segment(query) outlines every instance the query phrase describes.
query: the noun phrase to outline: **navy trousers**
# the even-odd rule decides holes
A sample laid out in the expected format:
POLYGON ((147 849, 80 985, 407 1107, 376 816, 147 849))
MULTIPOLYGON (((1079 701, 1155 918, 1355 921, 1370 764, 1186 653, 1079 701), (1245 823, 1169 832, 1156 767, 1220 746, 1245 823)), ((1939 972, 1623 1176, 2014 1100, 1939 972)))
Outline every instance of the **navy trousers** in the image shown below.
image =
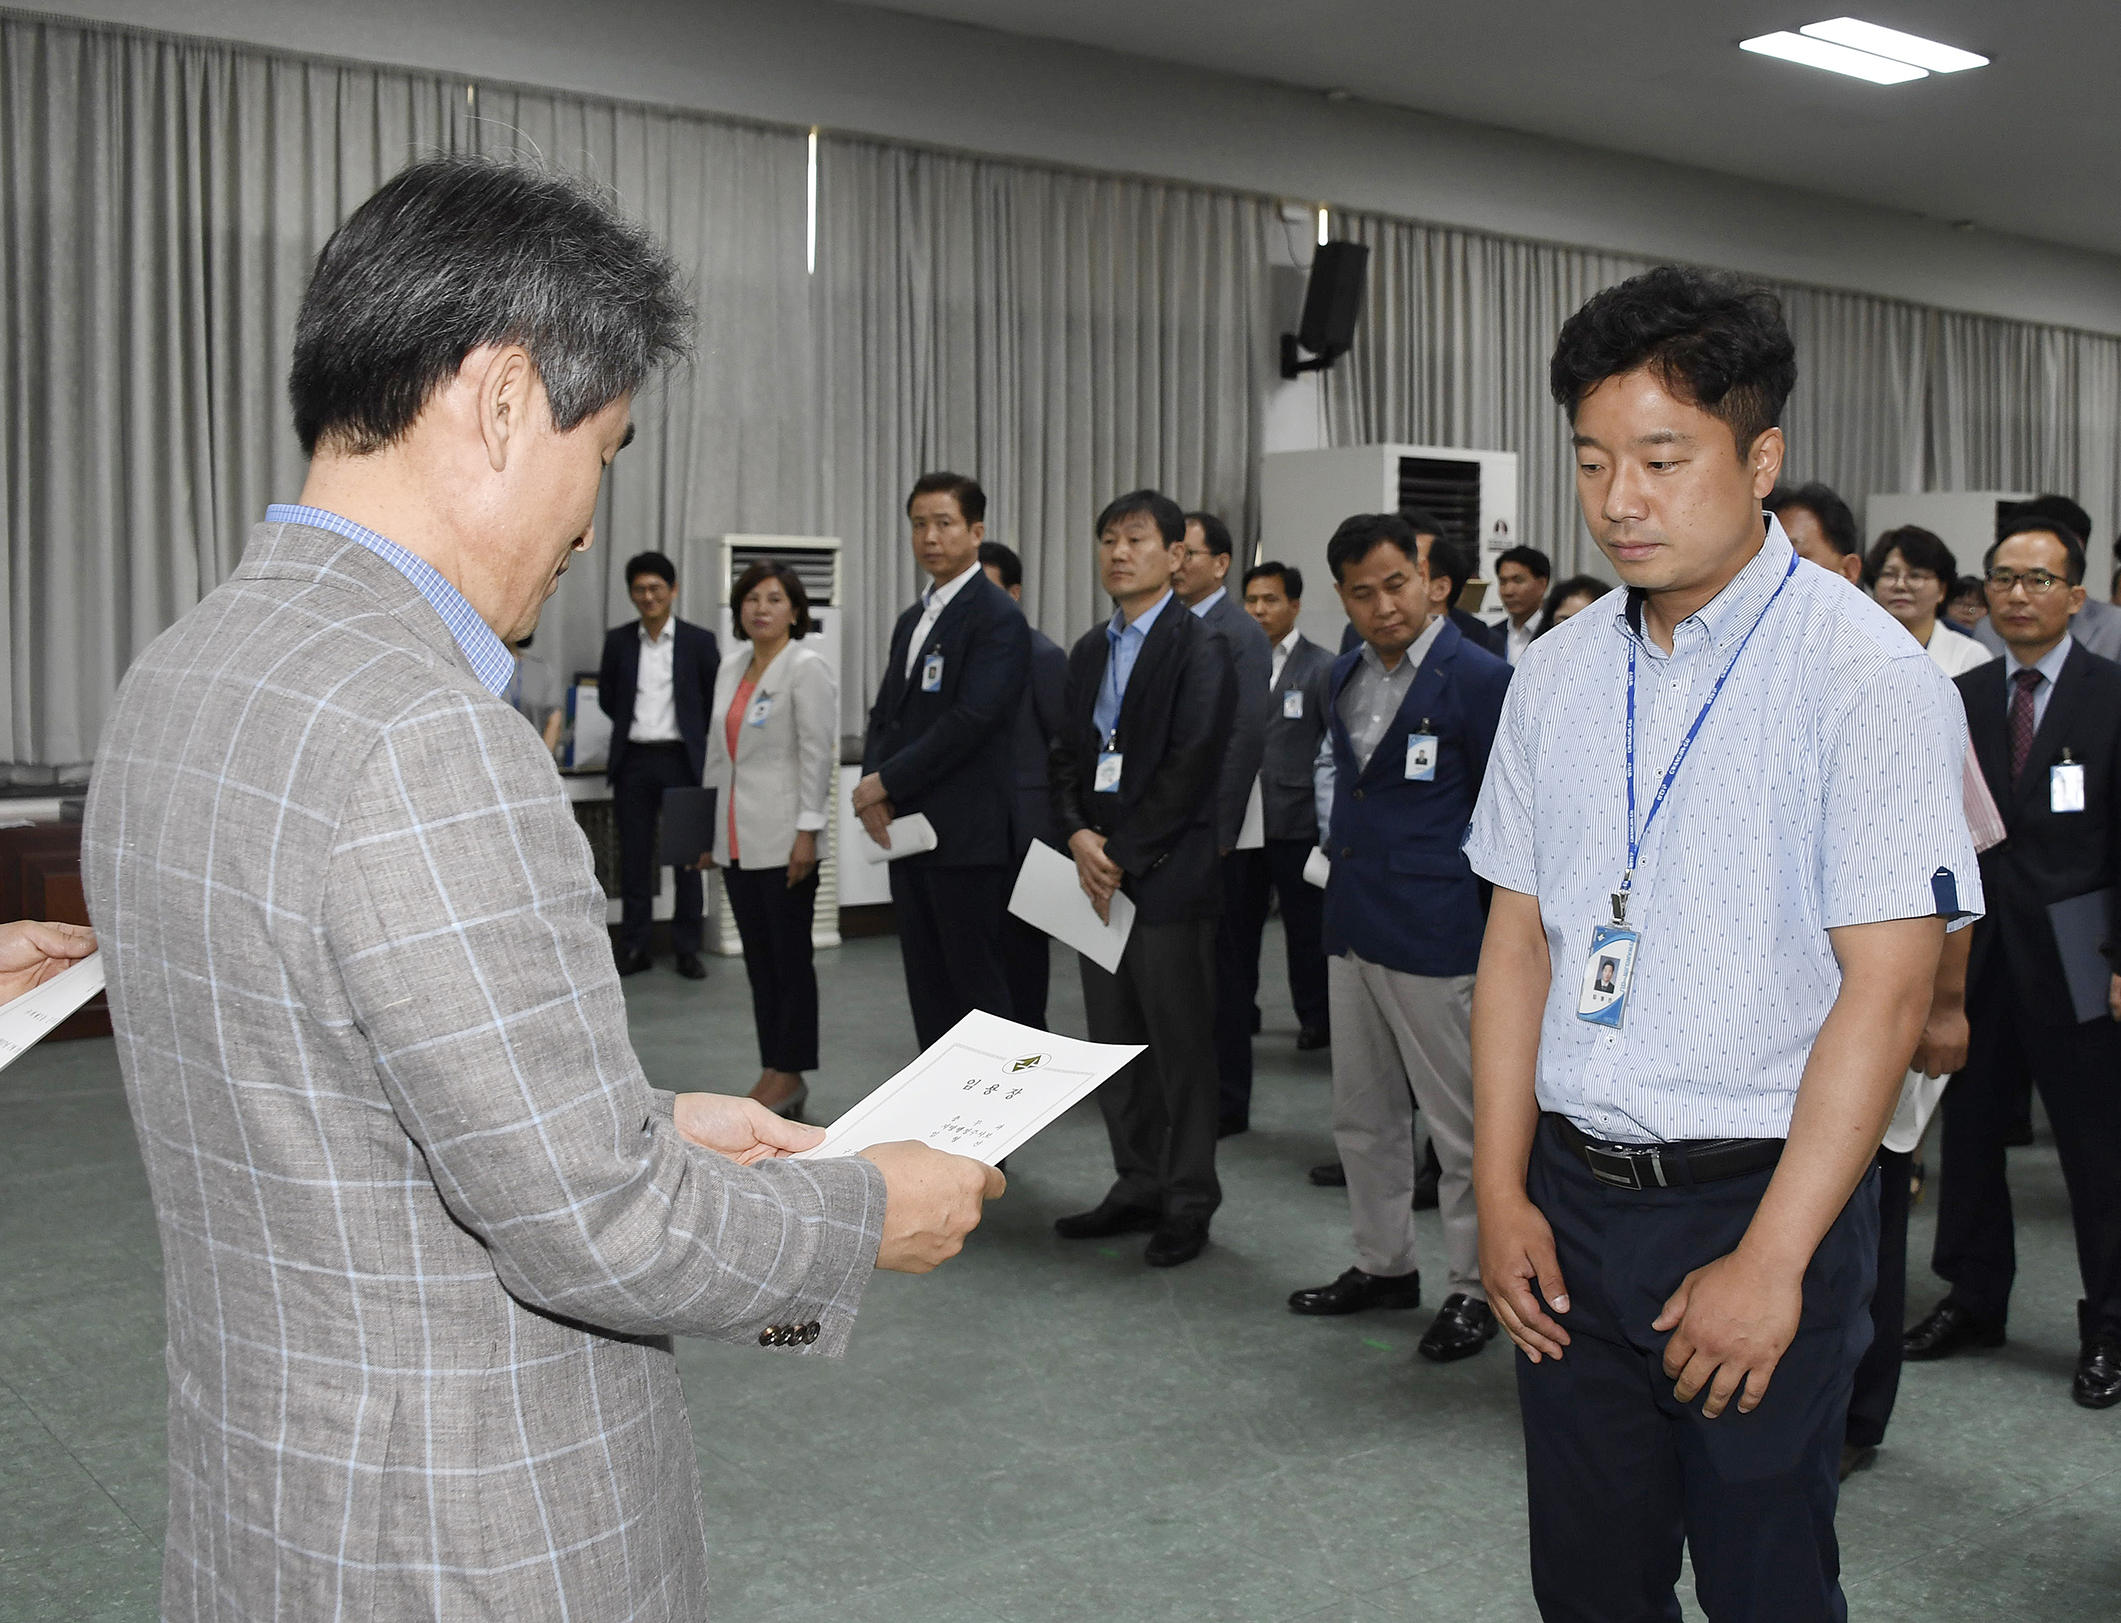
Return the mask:
POLYGON ((1873 1339, 1856 1372, 1845 1437, 1850 1445, 1875 1447, 1882 1443, 1896 1400, 1902 1370, 1907 1266, 1907 1232, 1911 1206, 1912 1154, 1881 1149, 1877 1161, 1880 1184, 1877 1282, 1872 1301, 1873 1339))
POLYGON ((1002 950, 1003 926, 1013 873, 1000 866, 939 867, 917 865, 914 857, 890 865, 890 884, 910 1007, 920 1048, 932 1046, 974 1007, 1010 1019, 1014 1017, 1002 950))
POLYGON ((1563 1358, 1534 1364, 1520 1353, 1516 1367, 1526 1446, 1532 1573, 1536 1600, 1547 1623, 1679 1623, 1676 1589, 1683 1546, 1692 1554, 1699 1604, 1713 1623, 1846 1623, 1835 1529, 1839 1462, 1853 1375, 1872 1334, 1869 1308, 1878 1251, 1878 1180, 1874 1167, 1821 1243, 1805 1276, 1799 1331, 1777 1367, 1763 1402, 1749 1415, 1732 1405, 1714 1421, 1676 1400, 1660 1363, 1668 1336, 1649 1327, 1687 1273, 1735 1250, 1771 1177, 1769 1171, 1687 1187, 1636 1191, 1605 1186, 1563 1147, 1551 1121, 1542 1122, 1529 1169, 1528 1192, 1552 1227, 1572 1307, 1561 1319, 1573 1339, 1563 1358))
POLYGON ((1313 845, 1308 841, 1268 840, 1262 848, 1230 852, 1222 858, 1224 906, 1217 937, 1217 1000, 1215 1042, 1220 1081, 1219 1113, 1226 1121, 1247 1119, 1253 1080, 1252 1023, 1256 1016, 1261 950, 1271 890, 1279 896, 1287 951, 1287 976, 1299 1026, 1324 1030, 1329 1024, 1326 961, 1322 945, 1323 891, 1303 881, 1302 871, 1313 845))

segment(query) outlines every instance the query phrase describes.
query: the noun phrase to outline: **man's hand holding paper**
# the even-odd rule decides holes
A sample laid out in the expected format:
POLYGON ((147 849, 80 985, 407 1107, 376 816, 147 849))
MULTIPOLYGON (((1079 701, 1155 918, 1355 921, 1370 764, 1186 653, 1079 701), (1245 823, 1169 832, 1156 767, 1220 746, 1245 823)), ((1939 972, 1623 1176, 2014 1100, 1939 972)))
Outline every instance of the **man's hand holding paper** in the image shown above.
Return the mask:
POLYGON ((1070 851, 1074 858, 1082 889, 1090 899, 1101 921, 1109 923, 1111 899, 1122 881, 1123 871, 1105 852, 1106 836, 1086 828, 1077 831, 1070 839, 1070 851))

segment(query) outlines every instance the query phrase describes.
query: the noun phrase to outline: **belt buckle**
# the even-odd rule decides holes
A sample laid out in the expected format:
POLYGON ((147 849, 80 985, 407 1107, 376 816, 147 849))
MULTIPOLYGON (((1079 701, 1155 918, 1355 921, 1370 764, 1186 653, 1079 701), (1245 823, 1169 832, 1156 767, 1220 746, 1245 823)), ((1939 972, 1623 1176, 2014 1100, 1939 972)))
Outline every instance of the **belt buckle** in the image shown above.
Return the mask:
POLYGON ((1588 1168, 1597 1179, 1611 1186, 1639 1190, 1643 1187, 1636 1161, 1632 1156, 1602 1150, 1594 1145, 1585 1144, 1582 1153, 1588 1168))

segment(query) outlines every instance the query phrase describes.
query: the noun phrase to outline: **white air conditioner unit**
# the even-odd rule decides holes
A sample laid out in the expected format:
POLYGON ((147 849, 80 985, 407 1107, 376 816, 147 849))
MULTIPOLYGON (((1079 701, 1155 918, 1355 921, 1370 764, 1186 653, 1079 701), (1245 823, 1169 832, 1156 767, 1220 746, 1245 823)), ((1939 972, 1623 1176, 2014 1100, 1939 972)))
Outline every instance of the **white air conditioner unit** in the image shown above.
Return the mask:
POLYGON ((1421 509, 1435 516, 1449 539, 1475 547, 1477 587, 1469 587, 1468 599, 1478 599, 1481 617, 1496 624, 1504 612, 1483 586, 1493 580, 1498 554, 1518 543, 1519 481, 1517 452, 1400 445, 1372 445, 1346 448, 1272 453, 1261 458, 1261 557, 1299 567, 1307 582, 1300 623, 1307 637, 1337 650, 1345 623, 1326 563, 1326 545, 1342 520, 1356 514, 1421 509))
MULTIPOLYGON (((824 655, 837 681, 843 681, 841 542, 840 538, 755 534, 727 534, 711 542, 693 544, 687 564, 707 563, 708 569, 692 575, 712 579, 719 613, 716 629, 725 656, 741 643, 733 636, 734 608, 729 596, 736 582, 754 563, 772 558, 792 567, 803 584, 815 628, 802 645, 824 655), (705 548, 713 549, 706 560, 697 555, 705 548)), ((836 773, 833 807, 820 842, 820 878, 813 921, 813 945, 820 948, 839 946, 841 802, 846 798, 836 773)), ((740 956, 743 948, 718 875, 714 885, 708 946, 719 955, 740 956)), ((709 726, 721 726, 723 718, 709 717, 709 726)))
POLYGON ((1866 550, 1886 530, 1913 525, 1933 532, 1952 550, 1962 575, 1979 575, 1986 552, 1996 541, 2006 508, 2030 498, 2030 493, 1985 491, 1981 492, 1939 492, 1873 493, 1866 498, 1864 527, 1866 550))

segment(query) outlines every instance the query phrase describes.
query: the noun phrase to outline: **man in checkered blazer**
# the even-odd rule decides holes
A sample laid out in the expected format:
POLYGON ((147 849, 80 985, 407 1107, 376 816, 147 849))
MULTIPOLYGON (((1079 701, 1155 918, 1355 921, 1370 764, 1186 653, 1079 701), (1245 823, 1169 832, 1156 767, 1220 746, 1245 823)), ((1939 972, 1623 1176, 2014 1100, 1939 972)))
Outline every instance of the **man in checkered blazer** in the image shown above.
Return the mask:
POLYGON ((526 168, 448 159, 409 168, 354 214, 322 252, 299 320, 291 397, 312 468, 300 505, 270 509, 233 577, 149 648, 126 676, 95 773, 83 846, 123 1071, 156 1205, 167 1276, 170 1497, 164 1618, 697 1620, 706 1612, 706 1545, 697 1456, 669 1339, 679 1333, 759 1345, 775 1356, 842 1352, 872 1266, 921 1271, 955 1252, 999 1174, 914 1144, 818 1163, 785 1159, 820 1136, 741 1100, 649 1089, 631 1047, 591 859, 539 736, 506 702, 509 653, 588 534, 603 468, 627 439, 631 393, 682 341, 687 313, 663 252, 581 187, 526 168))

